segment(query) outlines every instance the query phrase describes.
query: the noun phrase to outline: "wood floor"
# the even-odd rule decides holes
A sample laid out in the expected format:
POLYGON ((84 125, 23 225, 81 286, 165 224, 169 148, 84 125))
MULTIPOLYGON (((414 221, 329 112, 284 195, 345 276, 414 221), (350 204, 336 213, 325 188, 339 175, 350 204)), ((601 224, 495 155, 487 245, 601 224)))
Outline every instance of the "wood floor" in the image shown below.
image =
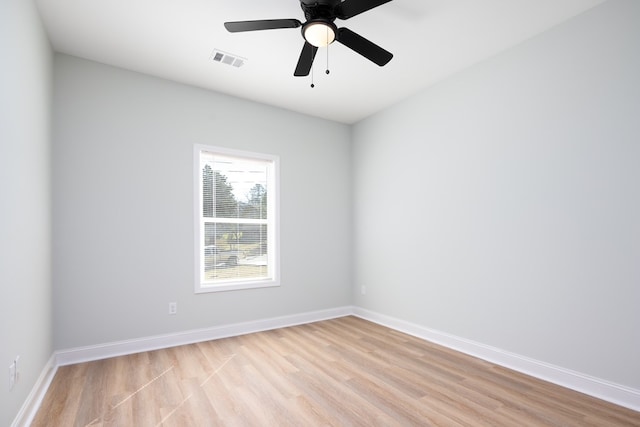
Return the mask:
POLYGON ((561 388, 354 317, 339 319, 75 365, 59 368, 33 424, 38 426, 388 426, 640 426, 640 413, 561 388))

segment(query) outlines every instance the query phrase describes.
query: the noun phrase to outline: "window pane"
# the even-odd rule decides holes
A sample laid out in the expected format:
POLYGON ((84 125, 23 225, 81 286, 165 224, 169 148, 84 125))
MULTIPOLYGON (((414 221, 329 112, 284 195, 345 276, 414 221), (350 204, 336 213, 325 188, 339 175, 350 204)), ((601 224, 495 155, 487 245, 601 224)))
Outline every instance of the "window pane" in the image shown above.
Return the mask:
POLYGON ((203 216, 209 218, 213 217, 226 218, 248 218, 267 219, 268 162, 209 154, 202 157, 202 196, 203 216))
POLYGON ((254 279, 265 278, 269 277, 268 258, 267 224, 233 224, 205 223, 205 244, 203 250, 205 280, 214 282, 232 279, 254 279))

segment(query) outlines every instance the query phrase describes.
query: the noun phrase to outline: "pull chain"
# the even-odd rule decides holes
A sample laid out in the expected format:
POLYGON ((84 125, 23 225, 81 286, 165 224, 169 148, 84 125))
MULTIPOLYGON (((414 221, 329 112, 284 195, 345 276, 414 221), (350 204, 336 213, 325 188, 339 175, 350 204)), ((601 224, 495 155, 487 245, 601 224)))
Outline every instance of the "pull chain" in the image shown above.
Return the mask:
POLYGON ((312 63, 311 70, 311 83, 310 87, 313 88, 315 87, 314 82, 314 78, 313 65, 312 63))
MULTIPOLYGON (((327 66, 326 70, 326 74, 328 75, 330 74, 329 67, 329 43, 326 47, 326 54, 327 52, 326 61, 327 66)), ((327 41, 329 38, 329 28, 327 25, 326 29, 327 35, 327 41)))
MULTIPOLYGON (((329 44, 327 44, 326 47, 326 69, 325 73, 328 75, 330 74, 329 65, 329 44)), ((311 83, 310 87, 313 88, 315 87, 314 80, 313 57, 312 59, 311 72, 311 83)), ((330 27, 326 26, 326 40, 329 40, 329 28, 330 27)))
POLYGON ((311 83, 310 87, 313 88, 315 87, 314 82, 314 74, 313 65, 314 55, 315 54, 311 53, 311 83))

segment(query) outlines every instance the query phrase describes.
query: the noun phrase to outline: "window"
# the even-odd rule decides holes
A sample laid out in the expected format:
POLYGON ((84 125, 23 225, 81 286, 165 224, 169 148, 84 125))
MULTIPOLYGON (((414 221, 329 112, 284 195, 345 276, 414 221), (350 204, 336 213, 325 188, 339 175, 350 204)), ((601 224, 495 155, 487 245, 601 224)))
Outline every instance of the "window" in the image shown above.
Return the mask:
POLYGON ((273 156, 205 146, 196 146, 194 151, 195 177, 196 257, 196 293, 274 286, 279 285, 278 218, 278 158, 273 156))

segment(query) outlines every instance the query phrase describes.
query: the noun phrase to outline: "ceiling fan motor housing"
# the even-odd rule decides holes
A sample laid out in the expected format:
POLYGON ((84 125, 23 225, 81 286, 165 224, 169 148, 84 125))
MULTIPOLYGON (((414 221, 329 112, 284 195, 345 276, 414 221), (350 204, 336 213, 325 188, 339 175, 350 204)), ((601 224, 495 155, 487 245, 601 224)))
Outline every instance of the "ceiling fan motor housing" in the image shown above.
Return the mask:
POLYGON ((300 0, 301 7, 304 13, 306 20, 310 21, 318 19, 323 19, 331 22, 335 21, 336 17, 335 8, 342 2, 339 0, 300 0))

